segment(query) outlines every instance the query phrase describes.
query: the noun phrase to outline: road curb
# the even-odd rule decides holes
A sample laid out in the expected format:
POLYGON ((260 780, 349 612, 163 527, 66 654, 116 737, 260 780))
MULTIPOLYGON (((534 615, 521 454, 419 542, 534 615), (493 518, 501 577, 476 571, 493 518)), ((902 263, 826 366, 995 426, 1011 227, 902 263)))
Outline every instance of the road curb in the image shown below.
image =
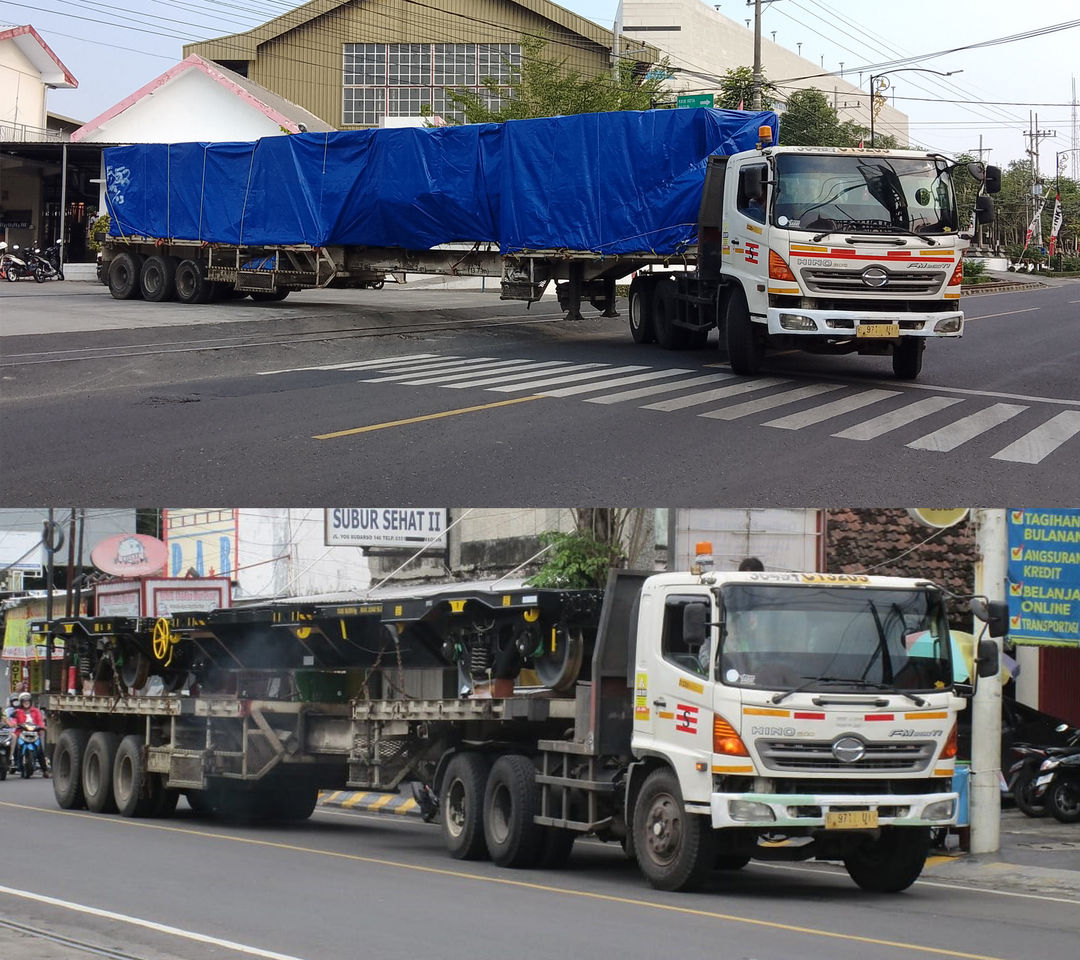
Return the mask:
POLYGON ((412 797, 397 794, 374 792, 338 791, 319 791, 319 806, 332 807, 374 813, 402 816, 421 816, 420 807, 412 797))
POLYGON ((1047 288, 1046 284, 1036 281, 1030 282, 1018 282, 994 284, 980 284, 962 288, 962 296, 985 293, 997 293, 1014 292, 1029 289, 1038 289, 1047 288))

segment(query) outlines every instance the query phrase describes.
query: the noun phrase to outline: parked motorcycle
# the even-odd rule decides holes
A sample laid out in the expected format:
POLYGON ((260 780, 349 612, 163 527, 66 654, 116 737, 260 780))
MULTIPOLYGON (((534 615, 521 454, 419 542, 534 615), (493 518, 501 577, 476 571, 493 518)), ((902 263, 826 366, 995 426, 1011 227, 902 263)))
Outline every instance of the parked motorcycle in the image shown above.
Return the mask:
POLYGON ((35 248, 32 255, 27 257, 27 263, 31 270, 36 281, 41 282, 51 279, 64 280, 64 274, 60 258, 60 240, 48 248, 43 253, 39 248, 35 248))
POLYGON ((29 721, 20 725, 16 753, 18 770, 24 779, 32 777, 35 768, 39 763, 39 741, 40 737, 37 725, 29 721))
POLYGON ((12 728, 5 723, 0 728, 0 781, 6 780, 12 757, 13 737, 12 728))
POLYGON ((24 259, 18 255, 19 245, 14 245, 9 252, 6 241, 0 241, 0 275, 12 282, 22 279, 29 279, 33 277, 33 272, 24 259))
POLYGON ((1080 751, 1049 756, 1041 764, 1038 778, 1035 783, 1034 796, 1043 800, 1049 813, 1062 823, 1073 823, 1080 822, 1080 751))
POLYGON ((1075 752, 1080 753, 1080 728, 1071 728, 1065 724, 1060 724, 1055 731, 1065 737, 1065 744, 1057 746, 1048 746, 1022 742, 1013 744, 1010 749, 1014 760, 1005 774, 1006 787, 1019 810, 1031 817, 1043 817, 1048 812, 1043 801, 1035 796, 1035 787, 1042 763, 1049 757, 1066 755, 1075 752))

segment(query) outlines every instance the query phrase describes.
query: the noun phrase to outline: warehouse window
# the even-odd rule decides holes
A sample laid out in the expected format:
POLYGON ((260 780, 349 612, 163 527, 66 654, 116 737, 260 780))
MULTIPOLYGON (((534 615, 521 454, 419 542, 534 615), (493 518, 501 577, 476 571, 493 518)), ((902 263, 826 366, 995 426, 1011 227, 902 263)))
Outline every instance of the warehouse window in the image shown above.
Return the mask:
MULTIPOLYGON (((343 45, 343 125, 374 126, 385 116, 421 116, 426 108, 437 115, 465 119, 452 107, 447 92, 451 89, 467 89, 482 93, 481 83, 489 77, 501 84, 508 83, 521 64, 520 44, 370 44, 352 43, 343 45)), ((499 109, 499 98, 485 96, 489 107, 499 109)))

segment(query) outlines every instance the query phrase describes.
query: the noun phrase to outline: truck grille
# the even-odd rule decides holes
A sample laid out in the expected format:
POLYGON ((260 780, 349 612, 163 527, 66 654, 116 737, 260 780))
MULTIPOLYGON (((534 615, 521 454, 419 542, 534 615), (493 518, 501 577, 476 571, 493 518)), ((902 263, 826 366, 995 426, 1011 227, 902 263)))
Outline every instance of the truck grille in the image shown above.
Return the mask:
POLYGON ((832 741, 808 741, 756 740, 755 746, 763 765, 771 769, 784 771, 811 770, 846 771, 850 772, 893 771, 917 772, 927 768, 933 759, 935 748, 934 742, 868 742, 862 758, 854 762, 843 762, 832 754, 832 741))
POLYGON ((856 269, 811 267, 801 269, 801 278, 806 289, 815 293, 852 293, 865 294, 870 291, 883 297, 896 296, 929 295, 938 292, 945 278, 945 271, 921 271, 915 272, 891 270, 882 266, 886 279, 886 283, 873 287, 863 281, 864 266, 856 269))

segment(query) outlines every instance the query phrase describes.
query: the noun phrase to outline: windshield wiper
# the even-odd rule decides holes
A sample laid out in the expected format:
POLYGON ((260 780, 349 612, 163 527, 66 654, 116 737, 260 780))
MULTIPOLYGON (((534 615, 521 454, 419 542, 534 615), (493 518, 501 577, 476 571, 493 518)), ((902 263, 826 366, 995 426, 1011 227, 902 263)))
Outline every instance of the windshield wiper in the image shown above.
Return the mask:
POLYGON ((886 224, 882 223, 879 229, 881 229, 887 232, 910 236, 924 241, 929 245, 937 245, 938 241, 934 240, 931 236, 924 234, 920 234, 914 231, 892 224, 886 224))
POLYGON ((858 678, 846 678, 822 676, 808 679, 806 683, 800 685, 788 691, 774 694, 771 699, 772 704, 779 704, 792 695, 809 689, 818 683, 827 684, 842 684, 885 691, 906 697, 919 707, 926 705, 925 699, 914 694, 894 688, 887 684, 858 678))

